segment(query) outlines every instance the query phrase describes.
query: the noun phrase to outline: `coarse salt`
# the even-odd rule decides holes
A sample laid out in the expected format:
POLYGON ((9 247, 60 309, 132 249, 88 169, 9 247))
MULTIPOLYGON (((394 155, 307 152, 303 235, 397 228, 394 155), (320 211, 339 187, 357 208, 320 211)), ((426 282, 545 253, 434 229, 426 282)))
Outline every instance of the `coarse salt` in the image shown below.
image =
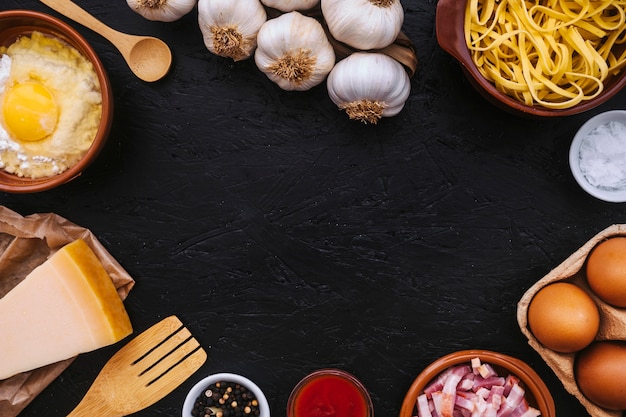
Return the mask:
POLYGON ((581 172, 589 184, 598 189, 613 191, 626 189, 626 124, 616 121, 612 121, 594 128, 582 140, 579 152, 579 163, 581 172))

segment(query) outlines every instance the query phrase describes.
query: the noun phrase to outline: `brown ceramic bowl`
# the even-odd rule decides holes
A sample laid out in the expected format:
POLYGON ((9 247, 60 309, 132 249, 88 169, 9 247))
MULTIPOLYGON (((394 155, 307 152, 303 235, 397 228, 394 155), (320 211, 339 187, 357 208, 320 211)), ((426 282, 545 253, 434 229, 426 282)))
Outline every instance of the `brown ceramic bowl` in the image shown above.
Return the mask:
POLYGON ((565 109, 549 109, 542 106, 529 106, 498 91, 492 83, 483 77, 473 62, 465 40, 464 27, 465 14, 467 2, 462 0, 440 0, 437 5, 436 16, 436 35, 440 46, 459 61, 465 74, 472 85, 490 102, 500 108, 514 114, 532 117, 544 117, 565 116, 582 113, 598 106, 615 96, 626 84, 626 71, 622 70, 617 76, 610 76, 604 81, 604 91, 592 100, 584 101, 572 107, 565 109))
POLYGON ((0 191, 12 193, 30 193, 48 190, 63 184, 79 176, 96 157, 103 147, 108 136, 113 117, 113 101, 112 92, 109 80, 104 68, 96 53, 86 40, 73 28, 59 19, 40 12, 25 10, 8 10, 0 12, 0 44, 7 46, 14 42, 20 35, 28 35, 34 31, 38 31, 46 35, 55 37, 71 45, 91 61, 98 76, 102 95, 102 115, 99 128, 93 143, 88 151, 79 162, 67 170, 57 175, 44 178, 33 179, 19 177, 0 169, 0 191))
POLYGON ((554 401, 548 389, 537 373, 521 360, 504 354, 485 350, 465 350, 449 354, 433 362, 421 372, 411 385, 403 401, 400 412, 400 417, 411 417, 416 415, 416 405, 417 397, 434 378, 449 367, 465 363, 469 364, 472 359, 478 357, 484 363, 489 363, 502 377, 511 374, 519 378, 526 392, 525 397, 530 406, 540 410, 542 417, 556 417, 554 401))

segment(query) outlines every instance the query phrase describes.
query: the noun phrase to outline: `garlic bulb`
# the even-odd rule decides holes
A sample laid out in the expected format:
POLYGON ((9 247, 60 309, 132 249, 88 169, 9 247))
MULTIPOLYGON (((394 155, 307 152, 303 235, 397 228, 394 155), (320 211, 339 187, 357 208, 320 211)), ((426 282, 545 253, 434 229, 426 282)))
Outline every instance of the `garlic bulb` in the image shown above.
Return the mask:
POLYGON ((375 124, 383 117, 389 117, 397 115, 402 109, 410 93, 410 79, 404 67, 396 60, 382 53, 364 52, 357 52, 338 62, 330 73, 327 80, 327 87, 330 98, 339 108, 346 111, 350 119, 375 124))
POLYGON ((319 4, 320 0, 260 0, 264 5, 285 12, 289 12, 299 10, 303 11, 311 9, 319 4))
POLYGON ((290 91, 294 90, 301 91, 307 90, 321 83, 326 77, 335 64, 335 53, 320 23, 313 18, 305 16, 295 10, 269 20, 261 27, 257 38, 258 46, 254 56, 258 68, 283 89, 290 91))
POLYGON ((357 49, 364 50, 384 48, 394 42, 400 32, 404 19, 404 13, 400 0, 321 0, 321 10, 330 32, 335 39, 357 49))
POLYGON ((144 17, 149 20, 154 21, 171 22, 179 19, 191 11, 195 7, 197 0, 127 0, 127 3, 130 8, 144 17))
POLYGON ((262 25, 267 21, 267 14, 259 0, 198 0, 198 21, 205 45, 209 51, 220 56, 231 58, 235 61, 245 60, 251 57, 257 45, 257 34, 262 25))

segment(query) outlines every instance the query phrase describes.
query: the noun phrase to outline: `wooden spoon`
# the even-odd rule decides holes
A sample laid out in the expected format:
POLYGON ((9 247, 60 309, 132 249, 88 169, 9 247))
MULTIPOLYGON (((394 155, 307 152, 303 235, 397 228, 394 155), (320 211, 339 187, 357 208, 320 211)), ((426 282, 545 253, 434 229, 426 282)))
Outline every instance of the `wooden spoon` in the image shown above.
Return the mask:
POLYGON ((111 42, 120 52, 134 74, 139 78, 148 82, 157 81, 166 75, 171 65, 172 59, 171 51, 165 42, 155 37, 132 35, 120 32, 107 26, 70 0, 39 0, 44 4, 69 18, 98 33, 111 42))

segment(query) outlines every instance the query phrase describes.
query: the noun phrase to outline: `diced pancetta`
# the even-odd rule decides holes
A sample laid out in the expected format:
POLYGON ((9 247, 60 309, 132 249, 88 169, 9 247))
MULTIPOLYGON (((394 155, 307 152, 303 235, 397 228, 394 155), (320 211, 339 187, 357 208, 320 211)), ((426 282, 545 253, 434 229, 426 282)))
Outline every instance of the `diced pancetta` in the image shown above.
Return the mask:
POLYGON ((472 390, 474 386, 475 374, 471 373, 469 373, 464 376, 459 384, 458 389, 462 391, 467 391, 472 390))
POLYGON ((430 408, 429 402, 426 394, 420 394, 417 399, 417 405, 418 417, 433 417, 430 408))
POLYGON ((513 375, 499 376, 491 365, 481 362, 479 358, 475 358, 467 365, 457 365, 449 368, 438 376, 424 390, 418 397, 416 404, 418 417, 540 417, 540 411, 529 406, 525 398, 525 392, 520 383, 520 379, 513 375))
POLYGON ((486 378, 478 377, 473 379, 475 389, 482 387, 489 389, 494 386, 504 386, 505 382, 505 378, 497 376, 491 376, 486 378))
POLYGON ((430 398, 432 393, 437 391, 441 391, 446 380, 448 375, 452 372, 452 368, 449 368, 443 372, 438 376, 424 389, 424 393, 430 398))
POLYGON ((478 373, 484 378, 488 378, 493 376, 497 376, 496 372, 492 366, 486 363, 482 363, 477 369, 478 373))

